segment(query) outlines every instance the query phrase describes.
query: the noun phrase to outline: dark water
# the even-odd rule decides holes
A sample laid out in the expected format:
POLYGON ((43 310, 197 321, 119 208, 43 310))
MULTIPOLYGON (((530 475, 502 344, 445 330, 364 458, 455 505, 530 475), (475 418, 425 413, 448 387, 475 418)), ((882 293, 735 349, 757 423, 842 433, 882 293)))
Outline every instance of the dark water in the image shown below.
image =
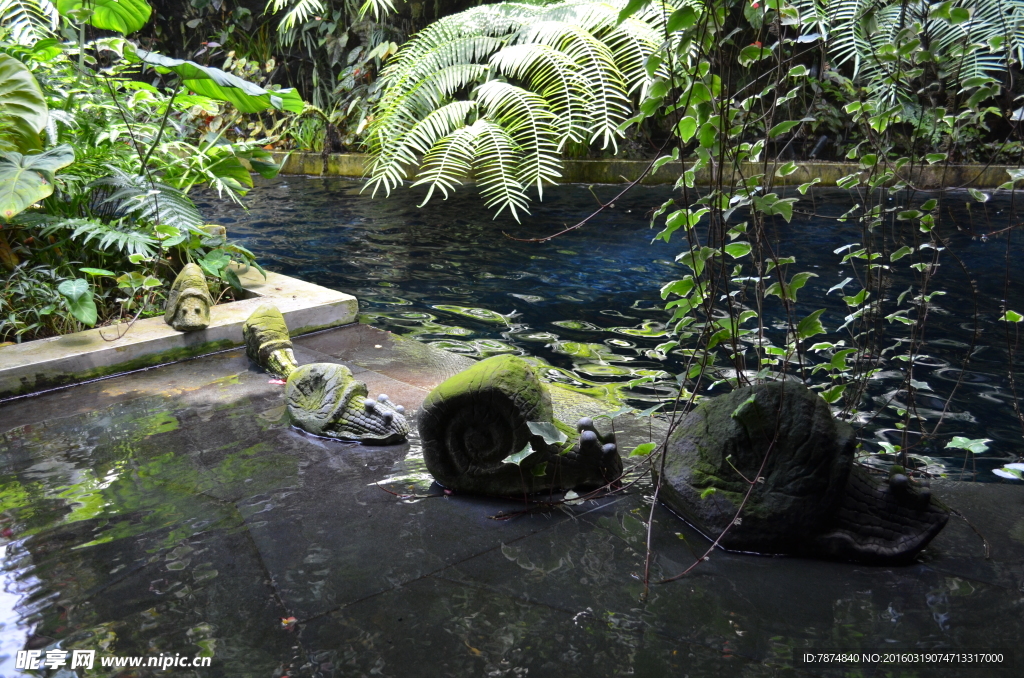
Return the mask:
MULTIPOLYGON (((673 259, 683 248, 682 241, 652 243, 649 213, 673 194, 668 188, 639 187, 580 230, 542 244, 512 240, 546 236, 576 222, 620 191, 620 187, 572 185, 551 188, 522 225, 504 216, 495 221, 470 191, 417 208, 421 194, 403 189, 384 201, 360 192, 361 184, 352 180, 291 177, 262 183, 248 202, 248 213, 216 200, 200 205, 208 215, 258 254, 266 267, 357 296, 364 321, 454 352, 480 357, 506 352, 534 355, 551 363, 550 379, 584 388, 597 388, 641 410, 673 397, 682 359, 653 351, 663 341, 666 318, 658 290, 666 282, 690 273, 673 259), (630 389, 625 384, 643 375, 656 377, 654 384, 630 389)), ((1024 312, 1024 274, 1019 265, 1024 249, 1017 234, 986 237, 1011 225, 1014 206, 1006 196, 977 204, 963 191, 942 196, 939 230, 963 265, 945 253, 931 289, 946 293, 935 297, 916 370, 918 424, 912 424, 909 439, 917 465, 935 474, 992 481, 991 469, 1020 457, 1022 426, 1014 410, 1005 324, 997 322, 1004 306, 1024 312), (966 458, 964 451, 944 447, 954 436, 991 439, 988 452, 966 458), (931 433, 942 417, 936 436, 922 439, 921 429, 931 433), (976 307, 979 333, 972 350, 976 307), (947 409, 944 402, 957 389, 947 409)), ((848 311, 840 297, 857 292, 856 275, 834 250, 862 240, 858 224, 836 221, 860 199, 847 191, 820 189, 801 199, 791 225, 778 220, 773 226, 778 255, 797 257, 792 270, 817 274, 799 294, 798 317, 824 307, 823 324, 832 333, 814 340, 844 340, 836 331, 848 311), (827 291, 850 276, 856 279, 842 291, 827 291)), ((900 445, 902 362, 891 359, 891 347, 855 410, 864 455, 880 453, 879 441, 900 445)), ((892 300, 913 283, 904 259, 887 272, 886 298, 892 300)), ((782 307, 773 298, 765 309, 770 340, 785 345, 782 307)), ((907 326, 889 322, 881 349, 911 336, 907 326)), ((895 237, 913 237, 907 229, 895 237)))
MULTIPOLYGON (((649 537, 651 581, 674 577, 699 559, 709 544, 651 498, 649 486, 595 501, 498 520, 524 506, 509 500, 442 494, 430 486, 415 436, 405 445, 373 449, 312 438, 288 426, 280 388, 236 350, 0 404, 0 676, 186 678, 537 677, 1019 676, 1024 654, 1024 486, 933 480, 935 495, 968 518, 952 520, 914 563, 899 568, 718 552, 683 579, 642 590, 649 537), (18 671, 13 665, 23 649, 58 652, 95 651, 98 658, 208 657, 210 667, 18 671), (892 664, 807 665, 805 652, 893 652, 945 650, 997 653, 1002 663, 892 664), (396 497, 392 492, 434 493, 432 498, 396 497)), ((645 188, 582 232, 543 246, 509 241, 499 230, 539 236, 574 220, 594 198, 585 187, 560 187, 525 226, 491 222, 469 198, 417 209, 408 194, 372 203, 352 181, 291 178, 268 183, 254 194, 248 214, 209 200, 203 208, 262 254, 267 266, 359 295, 365 317, 380 326, 475 356, 513 350, 547 359, 551 378, 643 408, 673 393, 678 359, 651 357, 662 321, 657 288, 683 271, 671 261, 679 246, 652 245, 643 213, 666 193, 645 188), (626 389, 622 384, 645 371, 666 372, 653 389, 626 389)), ((1016 429, 997 324, 1004 249, 951 229, 950 240, 978 283, 984 333, 942 433, 995 439, 977 466, 1016 455, 1016 429)), ((298 362, 340 362, 353 366, 374 394, 386 389, 400 403, 424 398, 425 373, 459 359, 360 326, 297 338, 298 362)), ((943 395, 971 339, 967 287, 951 273, 927 342, 930 367, 914 375, 943 395)), ((858 236, 847 226, 818 218, 780 227, 780 239, 804 268, 820 273, 801 297, 802 313, 845 275, 832 251, 858 236)), ((895 416, 883 406, 899 377, 880 373, 858 410, 865 447, 895 435, 895 416)), ((625 450, 647 438, 650 420, 623 416, 615 421, 625 450)), ((823 192, 814 197, 819 215, 844 212, 848 196, 823 192)), ((823 320, 831 331, 843 320, 833 293, 823 320)), ((931 461, 934 470, 964 464, 961 457, 931 461)), ((992 230, 1007 222, 989 202, 992 230)), ((1016 286, 1009 307, 1024 310, 1016 286)), ((949 201, 966 229, 968 214, 949 201)))

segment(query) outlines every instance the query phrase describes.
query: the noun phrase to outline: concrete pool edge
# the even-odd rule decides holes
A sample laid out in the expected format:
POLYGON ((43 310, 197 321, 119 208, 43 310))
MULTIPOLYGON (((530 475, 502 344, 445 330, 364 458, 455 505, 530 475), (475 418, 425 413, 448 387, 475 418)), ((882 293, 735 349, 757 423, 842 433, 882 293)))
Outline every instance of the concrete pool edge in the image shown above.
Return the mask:
MULTIPOLYGON (((995 189, 1011 180, 1007 170, 1018 168, 1005 165, 964 164, 960 165, 915 165, 909 174, 916 188, 930 190, 949 188, 995 189)), ((280 174, 289 175, 363 177, 370 158, 367 154, 351 153, 329 154, 298 152, 274 152, 275 162, 284 163, 280 174)), ((635 181, 649 165, 651 161, 610 159, 606 160, 564 160, 561 183, 587 183, 622 184, 635 181)), ((865 179, 870 172, 857 163, 841 162, 795 162, 798 169, 784 177, 774 176, 776 186, 795 186, 820 178, 820 187, 835 187, 842 178, 858 172, 865 179)), ((679 162, 666 164, 640 182, 645 185, 673 184, 682 170, 679 162)), ((750 176, 762 173, 765 165, 758 163, 744 163, 744 176, 750 176)), ((703 171, 696 174, 696 184, 708 185, 709 172, 703 171)), ((773 172, 787 163, 773 162, 768 164, 768 171, 773 172)))
POLYGON ((358 303, 355 297, 294 278, 267 271, 266 279, 253 267, 247 271, 236 269, 249 298, 212 307, 210 327, 200 332, 180 333, 166 324, 162 316, 139 320, 125 332, 117 326, 109 326, 0 348, 0 399, 29 394, 43 390, 182 360, 242 345, 242 324, 257 307, 265 303, 273 303, 281 310, 293 336, 356 322, 358 303))

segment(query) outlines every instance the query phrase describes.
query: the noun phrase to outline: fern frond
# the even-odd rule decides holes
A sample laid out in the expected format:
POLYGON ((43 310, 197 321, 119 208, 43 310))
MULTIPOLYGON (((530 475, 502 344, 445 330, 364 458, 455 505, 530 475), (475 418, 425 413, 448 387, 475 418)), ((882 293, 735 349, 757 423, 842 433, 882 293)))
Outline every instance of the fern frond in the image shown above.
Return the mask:
POLYGON ((147 257, 154 256, 157 243, 155 238, 140 231, 131 229, 121 225, 111 225, 95 219, 66 219, 45 227, 41 233, 44 237, 59 230, 72 230, 69 237, 83 245, 96 241, 93 247, 110 252, 118 252, 128 255, 137 254, 147 257))
POLYGON ((320 0, 294 0, 294 5, 292 0, 269 0, 265 9, 275 14, 286 7, 290 7, 282 17, 278 25, 278 32, 284 33, 293 30, 296 25, 305 24, 313 14, 324 13, 324 7, 320 0))
POLYGON ((372 157, 368 187, 389 194, 419 162, 420 168, 415 185, 429 185, 427 200, 438 190, 446 196, 472 174, 489 206, 500 212, 508 208, 515 219, 525 210, 527 188, 536 187, 541 197, 543 186, 560 176, 562 151, 569 140, 615 148, 620 126, 634 109, 630 96, 642 96, 650 82, 643 62, 661 46, 664 17, 671 13, 665 2, 699 2, 695 0, 660 0, 620 25, 617 16, 628 0, 565 0, 543 4, 508 2, 480 6, 440 19, 411 38, 385 66, 378 81, 382 95, 374 107, 365 142, 372 157))
POLYGON ((474 124, 477 141, 474 157, 476 168, 476 179, 487 208, 496 207, 495 219, 507 206, 515 220, 519 219, 517 209, 528 213, 527 206, 528 199, 515 175, 515 169, 522 163, 523 150, 503 127, 484 119, 479 119, 474 124))
POLYGON ((22 46, 29 46, 40 40, 53 34, 57 29, 60 19, 59 14, 54 4, 49 0, 0 0, 0 31, 7 33, 7 40, 22 46))
POLYGON ((182 191, 158 182, 152 184, 144 177, 128 174, 111 166, 111 169, 115 173, 92 182, 91 187, 108 187, 113 189, 111 195, 102 202, 113 206, 113 215, 120 217, 130 216, 148 221, 154 224, 167 224, 184 230, 203 224, 202 218, 191 199, 182 191))

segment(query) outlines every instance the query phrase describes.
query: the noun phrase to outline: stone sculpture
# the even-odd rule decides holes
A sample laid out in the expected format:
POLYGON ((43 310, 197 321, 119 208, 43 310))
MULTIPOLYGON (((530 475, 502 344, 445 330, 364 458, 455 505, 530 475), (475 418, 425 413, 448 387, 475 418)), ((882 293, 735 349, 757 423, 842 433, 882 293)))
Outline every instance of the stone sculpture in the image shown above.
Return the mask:
POLYGON ((289 332, 284 317, 275 306, 264 304, 257 308, 243 324, 243 336, 245 343, 247 357, 269 373, 286 380, 298 366, 293 353, 289 332))
POLYGON ((440 384, 427 397, 420 412, 418 424, 427 468, 438 483, 452 490, 491 495, 510 496, 549 490, 604 486, 622 475, 622 463, 614 442, 614 433, 602 438, 590 418, 581 419, 576 430, 554 420, 550 395, 527 362, 511 354, 486 359, 440 384))
POLYGON ((894 469, 889 479, 878 479, 853 462, 855 439, 852 427, 833 418, 826 402, 802 385, 789 380, 741 388, 729 394, 704 400, 682 421, 669 439, 660 495, 669 506, 711 539, 722 535, 720 546, 732 550, 831 558, 869 563, 896 563, 909 561, 942 529, 948 518, 948 510, 931 497, 931 490, 911 480, 900 467, 894 469), (751 484, 755 484, 737 520, 737 511, 751 484))
POLYGON ((373 445, 397 444, 407 439, 410 428, 404 416, 405 408, 392 403, 386 394, 380 394, 375 401, 369 398, 366 384, 355 379, 347 366, 329 363, 315 363, 299 367, 295 359, 286 322, 280 311, 272 305, 262 305, 253 312, 243 325, 243 336, 248 357, 267 372, 286 381, 285 392, 286 408, 294 426, 315 435, 373 445))
POLYGON ((368 390, 366 384, 356 380, 349 369, 343 365, 327 363, 315 363, 299 367, 289 375, 285 389, 285 395, 287 410, 295 426, 315 435, 376 445, 398 444, 407 438, 410 430, 404 415, 404 407, 392 403, 386 394, 380 394, 375 400, 368 397, 368 390))
POLYGON ((202 330, 209 326, 210 318, 210 309, 213 303, 206 281, 205 275, 198 265, 191 263, 183 267, 173 282, 165 307, 165 322, 178 331, 187 332, 202 330))

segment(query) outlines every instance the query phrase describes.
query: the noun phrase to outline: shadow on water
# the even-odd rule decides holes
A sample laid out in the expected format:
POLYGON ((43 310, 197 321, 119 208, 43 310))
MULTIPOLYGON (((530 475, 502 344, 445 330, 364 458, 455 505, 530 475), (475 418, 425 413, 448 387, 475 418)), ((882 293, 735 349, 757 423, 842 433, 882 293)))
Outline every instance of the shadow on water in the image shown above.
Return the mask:
MULTIPOLYGON (((1008 483, 934 482, 933 489, 983 531, 993 550, 989 560, 968 525, 954 519, 913 565, 895 569, 717 552, 690 576, 640 597, 650 489, 501 522, 493 516, 523 507, 517 501, 444 495, 429 484, 415 435, 408 445, 371 449, 312 438, 287 426, 280 391, 237 350, 0 405, 0 580, 0 676, 13 676, 17 650, 97 650, 99 656, 211 656, 209 669, 94 669, 79 676, 496 676, 559 676, 1019 675, 1024 631, 1024 490, 1008 483), (1005 652, 1008 661, 998 666, 809 666, 796 660, 805 651, 917 651, 937 648, 1005 652), (378 482, 395 491, 440 495, 405 501, 379 489, 378 482)), ((643 370, 673 372, 676 362, 649 357, 663 320, 656 288, 678 274, 672 246, 651 247, 644 212, 666 194, 646 188, 583 233, 543 247, 510 241, 466 198, 415 210, 408 195, 373 203, 348 181, 292 178, 272 181, 255 194, 248 214, 215 204, 204 206, 278 270, 357 294, 365 317, 381 327, 475 357, 509 350, 547 359, 555 379, 598 386, 641 408, 655 393, 624 390, 622 383, 643 370)), ((983 341, 946 432, 995 438, 995 456, 1010 456, 1016 434, 997 342, 983 341)), ((702 537, 660 507, 653 526, 654 580, 680 573, 707 546, 702 537)), ((830 252, 852 236, 839 230, 796 225, 785 234, 796 255, 825 252, 814 291, 825 291, 844 275, 830 252)), ((518 234, 539 235, 571 221, 592 197, 585 187, 559 187, 518 234)), ((928 378, 938 394, 969 330, 943 325, 928 378)), ((295 342, 298 362, 342 360, 350 328, 295 342)), ((958 246, 974 271, 1002 252, 963 234, 958 246)), ((391 378, 390 395, 410 405, 426 391, 391 378)), ((625 443, 641 443, 647 427, 622 416, 625 443)), ((881 440, 894 418, 882 413, 864 438, 881 440)), ((376 393, 388 379, 368 368, 358 374, 376 393)), ((833 194, 817 194, 822 212, 844 209, 833 194)), ((952 285, 940 305, 953 310, 965 299, 952 285)), ((994 298, 982 310, 991 329, 998 314, 994 298)), ((829 306, 828 327, 838 325, 839 306, 829 306)), ((983 296, 999 294, 979 275, 983 296)), ((67 669, 26 675, 71 676, 67 669)), ((658 388, 670 393, 667 374, 658 388)))

